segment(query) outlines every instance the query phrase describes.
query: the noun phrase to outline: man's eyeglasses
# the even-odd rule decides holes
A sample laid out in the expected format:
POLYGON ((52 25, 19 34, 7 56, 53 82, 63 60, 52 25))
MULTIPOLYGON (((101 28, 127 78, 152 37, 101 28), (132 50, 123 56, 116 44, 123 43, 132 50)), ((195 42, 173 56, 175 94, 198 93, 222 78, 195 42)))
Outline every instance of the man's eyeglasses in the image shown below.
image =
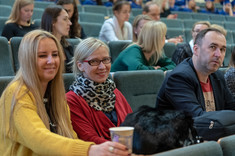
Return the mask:
POLYGON ((88 64, 92 66, 96 66, 100 65, 101 61, 103 64, 107 64, 111 63, 111 57, 106 57, 108 58, 104 58, 103 60, 95 59, 89 60, 85 60, 82 62, 87 62, 88 64))

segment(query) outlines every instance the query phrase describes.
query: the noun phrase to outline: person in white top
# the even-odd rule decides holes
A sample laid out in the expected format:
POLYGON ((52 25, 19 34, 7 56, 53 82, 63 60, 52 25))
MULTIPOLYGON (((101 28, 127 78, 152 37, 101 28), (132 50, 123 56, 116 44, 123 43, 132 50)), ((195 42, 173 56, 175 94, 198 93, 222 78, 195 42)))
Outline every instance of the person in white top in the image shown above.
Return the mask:
POLYGON ((132 40, 132 25, 128 22, 130 15, 131 7, 129 2, 125 1, 118 1, 114 4, 113 9, 113 14, 114 14, 113 18, 111 18, 105 21, 102 27, 99 35, 99 39, 105 42, 111 41, 124 40, 132 40))

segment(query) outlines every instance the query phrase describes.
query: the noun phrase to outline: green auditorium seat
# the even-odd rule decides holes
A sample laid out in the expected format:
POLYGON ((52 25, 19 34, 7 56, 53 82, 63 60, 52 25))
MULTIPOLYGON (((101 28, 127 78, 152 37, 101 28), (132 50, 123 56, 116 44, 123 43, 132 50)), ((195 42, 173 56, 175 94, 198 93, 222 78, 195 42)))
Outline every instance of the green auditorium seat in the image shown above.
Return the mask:
POLYGON ((0 36, 2 33, 2 31, 4 27, 5 23, 8 19, 8 17, 4 17, 0 16, 0 36))
POLYGON ((15 76, 1 76, 0 79, 0 98, 2 94, 6 87, 11 81, 14 77, 15 76))
MULTIPOLYGON (((235 22, 231 22, 225 21, 224 24, 224 28, 227 30, 235 30, 235 22)), ((234 18, 235 18, 235 17, 234 16, 234 18)))
POLYGON ((19 68, 18 53, 19 46, 22 39, 22 37, 12 37, 11 42, 10 40, 10 45, 12 53, 13 60, 14 64, 14 68, 15 72, 17 72, 19 68))
POLYGON ((81 22, 80 23, 82 27, 83 27, 84 31, 88 38, 89 37, 94 37, 98 38, 100 30, 101 30, 102 24, 96 23, 81 22))
POLYGON ((98 5, 83 5, 83 8, 84 12, 96 13, 103 14, 105 16, 109 15, 108 14, 108 12, 107 7, 98 5))
POLYGON ((110 55, 112 59, 112 62, 114 62, 116 58, 117 58, 121 51, 122 51, 132 43, 131 41, 120 40, 118 41, 110 41, 108 44, 108 46, 110 50, 110 55))
POLYGON ((227 67, 229 64, 230 59, 232 50, 232 45, 227 44, 226 47, 226 53, 224 58, 223 65, 225 67, 227 67))
POLYGON ((11 12, 11 6, 7 5, 0 5, 0 16, 5 17, 9 17, 9 16, 11 12))
POLYGON ((210 21, 209 20, 209 15, 208 14, 198 13, 193 13, 192 15, 192 19, 196 19, 201 21, 202 20, 210 21))
POLYGON ((163 71, 159 70, 140 70, 136 71, 123 71, 115 72, 113 75, 113 79, 117 87, 121 92, 124 96, 130 105, 133 111, 137 110, 140 106, 144 105, 148 105, 154 107, 155 107, 157 94, 161 86, 164 79, 164 75, 163 71))
POLYGON ((182 37, 185 42, 185 36, 184 29, 180 28, 168 28, 167 31, 167 35, 166 33, 167 38, 174 38, 179 36, 183 36, 182 37))
POLYGON ((219 21, 221 23, 226 20, 225 16, 223 15, 214 14, 210 14, 209 16, 210 20, 219 21))
POLYGON ((176 45, 173 43, 168 42, 167 44, 166 42, 163 48, 166 56, 170 58, 172 58, 172 56, 176 48, 176 45))
POLYGON ((165 23, 167 26, 167 28, 175 28, 184 29, 184 25, 183 20, 179 19, 173 19, 161 18, 161 21, 165 23))
POLYGON ((230 135, 232 136, 229 136, 222 138, 218 141, 221 147, 223 152, 223 156, 235 156, 235 147, 234 149, 235 145, 235 135, 230 135))
POLYGON ((40 8, 34 8, 33 12, 32 19, 41 19, 44 11, 44 9, 40 8))
POLYGON ((34 8, 39 8, 44 9, 48 7, 49 5, 56 4, 54 2, 42 1, 34 1, 34 8))
MULTIPOLYGON (((206 142, 194 145, 184 147, 168 151, 157 154, 151 155, 154 156, 223 156, 223 154, 222 150, 220 146, 217 142, 213 141, 208 141, 210 142, 206 142)), ((232 156, 231 154, 230 156, 232 156)))
POLYGON ((1 46, 0 55, 0 76, 11 76, 15 75, 14 69, 13 66, 12 56, 9 44, 8 45, 8 40, 4 37, 0 36, 0 48, 1 46))
POLYGON ((142 9, 137 8, 133 8, 131 11, 133 16, 136 16, 142 14, 142 9))
POLYGON ((94 13, 82 12, 80 13, 79 14, 79 18, 80 22, 84 22, 93 23, 103 24, 105 19, 104 15, 99 13, 94 13))
POLYGON ((187 20, 192 19, 192 13, 186 12, 182 12, 176 11, 178 12, 174 11, 171 13, 179 15, 177 17, 178 19, 182 19, 187 20))

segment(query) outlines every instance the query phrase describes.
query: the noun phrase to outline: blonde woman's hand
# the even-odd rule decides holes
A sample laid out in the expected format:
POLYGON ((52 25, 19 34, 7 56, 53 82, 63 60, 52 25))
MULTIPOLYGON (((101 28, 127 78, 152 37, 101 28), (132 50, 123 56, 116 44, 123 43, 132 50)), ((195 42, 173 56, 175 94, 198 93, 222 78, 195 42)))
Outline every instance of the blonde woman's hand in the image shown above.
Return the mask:
POLYGON ((162 67, 158 66, 154 66, 155 70, 159 69, 160 68, 162 67))
POLYGON ((128 154, 128 149, 123 145, 119 143, 115 142, 107 141, 107 142, 97 145, 91 145, 91 147, 90 147, 88 155, 91 156, 117 156, 115 155, 123 156, 127 156, 131 154, 129 152, 128 154))

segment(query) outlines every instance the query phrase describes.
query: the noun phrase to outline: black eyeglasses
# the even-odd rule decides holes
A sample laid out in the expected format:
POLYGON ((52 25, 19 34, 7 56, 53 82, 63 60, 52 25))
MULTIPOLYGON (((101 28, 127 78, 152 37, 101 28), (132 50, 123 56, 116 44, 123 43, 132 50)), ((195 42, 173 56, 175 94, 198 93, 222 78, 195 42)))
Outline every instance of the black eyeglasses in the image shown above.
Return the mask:
POLYGON ((106 57, 108 58, 104 58, 103 60, 95 59, 89 60, 85 60, 82 62, 87 62, 88 64, 92 66, 96 66, 100 65, 101 61, 103 64, 107 64, 111 63, 111 57, 106 57))

